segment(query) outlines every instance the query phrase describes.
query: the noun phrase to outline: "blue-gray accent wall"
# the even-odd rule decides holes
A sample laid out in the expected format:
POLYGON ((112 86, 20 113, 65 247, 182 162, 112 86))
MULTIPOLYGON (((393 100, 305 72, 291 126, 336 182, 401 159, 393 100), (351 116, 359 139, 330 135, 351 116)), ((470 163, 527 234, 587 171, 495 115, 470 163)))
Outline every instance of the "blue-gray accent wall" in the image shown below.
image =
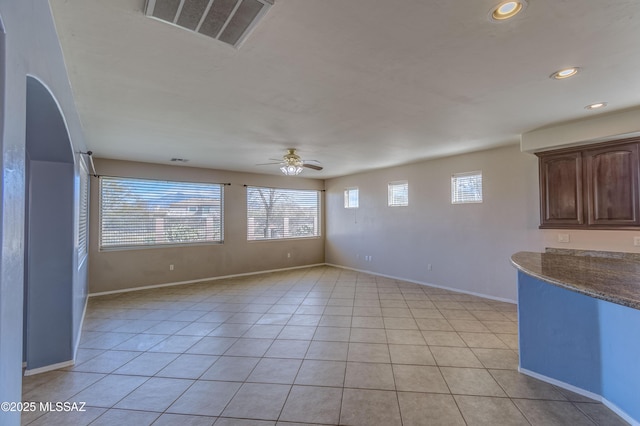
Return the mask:
POLYGON ((71 145, 64 120, 53 97, 45 86, 34 77, 27 77, 26 134, 26 157, 25 252, 24 349, 27 371, 73 360, 73 311, 74 251, 74 159, 71 145))
POLYGON ((518 285, 520 341, 520 367, 542 374, 573 385, 593 393, 600 394, 602 383, 599 368, 592 368, 601 364, 600 345, 601 339, 599 321, 598 300, 542 282, 519 271, 518 285))
POLYGON ((608 404, 613 406, 633 424, 640 424, 640 400, 638 396, 640 389, 640 310, 593 298, 549 284, 519 271, 518 276, 518 293, 520 356, 520 368, 601 396, 608 404))
MULTIPOLYGON (((24 307, 25 297, 25 268, 30 267, 26 260, 29 249, 25 230, 33 222, 26 217, 28 171, 33 196, 38 196, 38 200, 32 200, 31 209, 39 205, 37 215, 52 207, 46 202, 63 203, 65 208, 53 207, 52 216, 65 223, 63 232, 52 237, 66 253, 60 267, 65 268, 64 290, 59 287, 46 288, 42 293, 32 293, 27 289, 27 302, 40 303, 50 310, 54 308, 63 313, 64 320, 58 324, 51 316, 48 321, 55 326, 55 333, 65 334, 64 350, 55 350, 60 358, 71 359, 79 338, 80 326, 87 293, 87 256, 79 256, 77 252, 78 197, 80 162, 86 160, 78 152, 87 150, 49 3, 41 0, 0 0, 0 124, 0 159, 2 166, 2 179, 0 187, 0 210, 2 214, 0 225, 0 401, 21 401, 22 380, 24 307), (60 118, 53 127, 65 129, 67 149, 63 159, 48 157, 43 161, 32 158, 31 167, 27 168, 27 85, 31 78, 45 89, 60 118), (58 193, 43 195, 49 185, 56 182, 62 186, 54 188, 58 193)), ((20 412, 0 413, 0 424, 8 426, 20 426, 20 412)), ((42 342, 28 342, 39 338, 37 332, 31 336, 27 329, 27 353, 30 347, 37 348, 42 342)), ((34 357, 34 366, 52 360, 34 357)), ((49 128, 33 128, 32 131, 47 133, 49 128)), ((42 258, 42 253, 32 252, 33 256, 42 258)))
POLYGON ((72 303, 73 277, 73 179, 73 164, 37 161, 31 161, 29 168, 29 206, 27 236, 27 268, 25 311, 26 309, 26 368, 30 370, 73 360, 73 307, 72 303))

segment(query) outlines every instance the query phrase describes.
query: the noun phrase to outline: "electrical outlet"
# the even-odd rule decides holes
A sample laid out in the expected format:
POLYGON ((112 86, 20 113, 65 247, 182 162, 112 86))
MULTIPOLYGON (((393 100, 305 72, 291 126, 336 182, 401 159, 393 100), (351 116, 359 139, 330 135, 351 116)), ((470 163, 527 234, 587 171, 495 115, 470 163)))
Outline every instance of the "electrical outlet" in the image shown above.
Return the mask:
POLYGON ((633 245, 636 246, 640 246, 640 236, 635 236, 633 239, 633 245))
POLYGON ((428 271, 432 271, 432 264, 428 264, 427 267, 428 271))
POLYGON ((174 270, 174 265, 172 264, 169 265, 169 270, 172 271, 174 270))
POLYGON ((568 243, 570 242, 570 238, 569 234, 558 234, 558 242, 563 243, 568 243))
POLYGON ((287 258, 291 258, 291 253, 287 253, 287 258))

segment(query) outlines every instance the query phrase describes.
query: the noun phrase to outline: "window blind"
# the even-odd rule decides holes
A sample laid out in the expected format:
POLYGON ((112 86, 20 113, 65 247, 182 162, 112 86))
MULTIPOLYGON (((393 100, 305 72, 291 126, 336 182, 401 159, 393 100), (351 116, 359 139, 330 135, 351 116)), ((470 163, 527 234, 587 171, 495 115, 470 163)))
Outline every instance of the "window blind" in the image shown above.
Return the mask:
POLYGON ((473 203, 480 203, 483 201, 482 186, 482 171, 473 171, 475 172, 457 173, 453 174, 451 178, 451 199, 452 204, 473 203))
POLYGON ((388 184, 388 206, 408 206, 408 181, 399 181, 397 182, 392 182, 388 184))
POLYGON ((88 229, 89 207, 89 174, 84 159, 79 162, 80 166, 79 171, 79 203, 78 226, 78 258, 81 259, 87 254, 88 248, 88 229))
POLYGON ((320 235, 320 191, 314 190, 301 190, 255 187, 248 186, 247 191, 247 239, 251 241, 256 240, 269 240, 291 238, 303 238, 316 237, 320 235))
POLYGON ((223 184, 164 181, 111 177, 100 177, 100 248, 126 248, 150 246, 211 243, 223 241, 223 184))
POLYGON ((344 208, 359 208, 359 190, 356 186, 351 188, 346 188, 344 191, 344 208))

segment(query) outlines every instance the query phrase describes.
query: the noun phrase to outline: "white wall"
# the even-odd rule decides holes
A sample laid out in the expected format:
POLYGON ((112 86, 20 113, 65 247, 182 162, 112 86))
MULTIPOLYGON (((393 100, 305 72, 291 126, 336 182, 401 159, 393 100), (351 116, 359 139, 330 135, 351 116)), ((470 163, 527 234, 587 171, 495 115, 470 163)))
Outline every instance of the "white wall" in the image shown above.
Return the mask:
POLYGON ((507 147, 461 155, 333 179, 325 181, 327 225, 326 262, 337 265, 509 300, 516 300, 516 273, 509 260, 512 254, 519 251, 543 251, 545 247, 579 248, 618 251, 639 251, 632 244, 634 231, 575 231, 539 230, 539 213, 537 156, 520 152, 518 144, 507 147), (452 205, 450 200, 451 174, 482 169, 484 201, 478 204, 452 205), (387 207, 387 182, 405 179, 409 181, 409 207, 387 207), (353 186, 359 187, 361 206, 357 209, 344 209, 343 204, 343 190, 353 186), (557 233, 568 233, 571 240, 569 244, 557 242, 557 233), (372 256, 372 261, 366 262, 363 256, 372 256))
POLYGON ((548 126, 525 133, 521 135, 521 151, 534 152, 565 147, 599 142, 626 137, 637 136, 640 132, 640 108, 632 108, 630 109, 597 115, 587 118, 548 126))

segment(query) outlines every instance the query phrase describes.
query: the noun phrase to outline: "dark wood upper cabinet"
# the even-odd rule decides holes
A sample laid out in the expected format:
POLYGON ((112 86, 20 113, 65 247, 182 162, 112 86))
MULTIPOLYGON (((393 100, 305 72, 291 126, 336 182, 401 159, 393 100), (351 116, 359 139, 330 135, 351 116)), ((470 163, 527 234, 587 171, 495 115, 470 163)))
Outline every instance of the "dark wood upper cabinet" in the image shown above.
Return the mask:
POLYGON ((627 229, 632 228, 640 228, 640 204, 639 189, 640 178, 639 137, 583 147, 538 153, 539 161, 541 208, 541 228, 627 229))
POLYGON ((619 225, 640 226, 638 198, 638 143, 585 151, 584 156, 585 172, 588 202, 588 226, 615 226, 619 225))
POLYGON ((582 226, 584 222, 583 215, 582 163, 582 159, 580 151, 566 154, 546 155, 540 157, 541 197, 541 209, 542 227, 569 226, 567 227, 582 226))

